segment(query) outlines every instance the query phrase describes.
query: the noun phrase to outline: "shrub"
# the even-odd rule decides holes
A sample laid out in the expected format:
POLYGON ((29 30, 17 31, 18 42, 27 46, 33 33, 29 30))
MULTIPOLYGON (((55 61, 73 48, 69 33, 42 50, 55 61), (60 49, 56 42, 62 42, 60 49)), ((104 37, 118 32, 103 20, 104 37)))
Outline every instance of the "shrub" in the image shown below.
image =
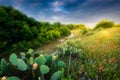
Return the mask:
POLYGON ((60 27, 59 29, 61 36, 66 36, 70 34, 70 29, 68 29, 68 28, 64 26, 65 27, 60 27))
POLYGON ((57 56, 56 58, 54 57, 58 55, 45 55, 41 52, 39 52, 33 53, 35 52, 31 49, 30 49, 25 53, 26 52, 21 52, 19 58, 16 54, 12 53, 9 58, 10 63, 8 62, 3 58, 1 59, 0 68, 0 80, 1 80, 1 76, 3 80, 3 78, 8 80, 35 80, 56 80, 60 79, 62 74, 63 74, 61 69, 64 68, 65 63, 62 61, 58 59, 57 60, 57 56), (58 63, 58 67, 57 65, 58 63))
POLYGON ((106 20, 104 20, 100 21, 96 26, 95 29, 102 28, 109 28, 114 26, 114 22, 106 20))

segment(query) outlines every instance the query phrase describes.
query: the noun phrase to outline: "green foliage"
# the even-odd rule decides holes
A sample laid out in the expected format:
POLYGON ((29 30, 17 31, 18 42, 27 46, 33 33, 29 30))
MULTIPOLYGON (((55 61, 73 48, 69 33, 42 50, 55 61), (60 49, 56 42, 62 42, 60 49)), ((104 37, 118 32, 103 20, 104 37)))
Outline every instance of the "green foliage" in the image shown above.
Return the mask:
POLYGON ((57 28, 61 27, 61 23, 60 22, 56 22, 52 25, 56 28, 57 28))
POLYGON ((49 67, 45 65, 41 65, 40 68, 41 74, 43 75, 48 73, 49 71, 49 67))
POLYGON ((71 30, 76 29, 81 29, 81 30, 86 28, 84 24, 69 24, 65 26, 71 30))
POLYGON ((18 64, 17 59, 18 61, 17 56, 17 55, 13 53, 12 55, 11 53, 9 60, 12 64, 17 66, 18 64))
POLYGON ((57 80, 61 77, 62 73, 61 71, 59 71, 55 72, 51 77, 51 80, 57 80))
POLYGON ((52 60, 52 55, 47 55, 49 56, 45 56, 46 60, 47 60, 46 63, 50 63, 52 60))
POLYGON ((48 30, 47 37, 49 40, 54 40, 60 37, 61 35, 59 31, 55 30, 50 30, 49 32, 48 30))
POLYGON ((13 76, 9 77, 8 76, 7 80, 21 80, 17 77, 13 76))
POLYGON ((24 71, 27 69, 27 65, 25 63, 22 59, 18 59, 16 54, 12 53, 14 54, 11 54, 9 60, 13 65, 18 66, 18 69, 24 71))
MULTIPOLYGON (((0 48, 4 47, 7 43, 6 41, 2 41, 4 42, 0 41, 0 48)), ((1 33, 0 32, 0 34, 1 34, 1 33)))
POLYGON ((80 24, 76 25, 77 27, 78 28, 82 30, 86 29, 86 28, 84 24, 80 24))
POLYGON ((62 36, 66 36, 70 34, 70 29, 64 26, 65 27, 60 27, 59 30, 62 36))
POLYGON ((25 53, 23 52, 20 53, 22 59, 24 60, 26 57, 25 58, 25 53))
POLYGON ((26 64, 22 59, 18 59, 17 61, 17 65, 19 70, 24 71, 27 69, 27 65, 26 64))
POLYGON ((89 30, 88 29, 84 29, 83 31, 82 29, 82 33, 83 35, 89 32, 89 30))
POLYGON ((109 28, 111 29, 106 29, 90 36, 86 37, 85 38, 85 42, 83 41, 83 43, 81 44, 82 41, 74 39, 66 42, 60 46, 59 47, 60 51, 59 52, 58 60, 59 59, 63 60, 66 64, 65 68, 64 77, 65 75, 67 79, 62 79, 65 80, 82 80, 84 78, 86 80, 90 80, 88 79, 95 80, 107 80, 111 79, 116 80, 119 78, 120 78, 118 74, 119 74, 119 70, 118 69, 120 68, 119 61, 120 61, 119 56, 119 49, 120 47, 118 41, 119 43, 119 39, 115 36, 119 36, 120 34, 119 28, 109 28), (112 41, 112 44, 109 44, 110 41, 112 41), (111 34, 113 32, 116 34, 111 34), (106 35, 108 36, 104 36, 104 35, 108 34, 106 35), (100 37, 101 36, 102 34, 102 37, 100 37), (116 46, 115 48, 113 47, 116 46), (69 68, 70 66, 70 70, 69 68), (98 36, 99 34, 99 37, 98 36), (107 37, 107 40, 106 38, 107 37), (102 40, 104 41, 101 41, 102 40))
POLYGON ((29 63, 31 66, 34 62, 34 59, 35 58, 31 57, 29 59, 29 63))
MULTIPOLYGON (((0 76, 2 76, 3 73, 0 68, 0 76)), ((1 67, 0 67, 1 68, 1 67)))
POLYGON ((1 60, 1 65, 0 68, 1 66, 0 70, 4 73, 7 73, 9 71, 8 68, 8 64, 4 58, 2 59, 1 60))
POLYGON ((44 56, 40 56, 36 58, 35 61, 39 66, 44 65, 46 62, 46 60, 44 56))
POLYGON ((89 28, 84 28, 86 27, 82 28, 81 27, 80 33, 81 31, 82 35, 89 35, 93 34, 93 30, 92 32, 93 29, 89 28))
POLYGON ((103 20, 99 22, 94 29, 103 28, 109 28, 114 26, 114 22, 106 20, 103 20))
MULTIPOLYGON (((67 25, 61 24, 60 22, 56 22, 53 24, 48 23, 50 22, 40 22, 35 20, 34 18, 28 17, 24 14, 10 6, 0 6, 0 25, 1 23, 0 28, 0 38, 1 36, 0 43, 0 51, 3 52, 9 53, 13 52, 17 51, 15 52, 25 51, 29 49, 30 48, 35 48, 46 42, 53 40, 55 40, 60 37, 69 35, 70 33, 69 27, 65 26, 67 25), (4 52, 3 50, 4 48, 4 52)), ((74 28, 73 26, 72 30, 74 28)))
POLYGON ((31 28, 33 38, 36 38, 39 34, 38 35, 39 32, 36 26, 35 26, 31 28))
POLYGON ((33 49, 29 49, 28 52, 30 54, 31 54, 35 51, 33 49))
POLYGON ((72 39, 74 40, 70 40, 66 41, 63 45, 60 45, 58 46, 59 50, 61 53, 60 55, 63 56, 67 55, 67 56, 71 54, 74 56, 79 56, 79 53, 81 53, 81 49, 80 48, 82 47, 80 41, 76 39, 77 40, 72 39), (77 45, 78 44, 80 45, 77 45))
POLYGON ((25 24, 24 26, 23 24, 23 28, 21 32, 23 36, 24 34, 24 39, 29 41, 30 40, 32 39, 32 33, 29 26, 25 24))
POLYGON ((62 61, 58 61, 57 66, 60 67, 64 67, 65 65, 66 64, 62 61))
POLYGON ((65 26, 67 27, 71 30, 73 30, 75 27, 76 26, 72 24, 69 24, 65 26))
MULTIPOLYGON (((120 67, 119 50, 120 45, 119 44, 119 39, 116 46, 114 47, 118 49, 114 49, 113 44, 112 44, 110 48, 105 48, 109 50, 102 49, 100 46, 99 50, 94 51, 89 51, 94 49, 95 50, 96 48, 97 47, 91 48, 88 51, 89 48, 82 45, 80 41, 81 40, 72 40, 68 41, 64 44, 58 47, 59 51, 53 54, 55 55, 46 55, 45 56, 43 52, 34 52, 34 50, 30 49, 28 50, 28 48, 34 48, 42 44, 51 40, 55 40, 60 37, 69 35, 70 34, 70 30, 80 28, 82 32, 82 34, 89 34, 90 29, 86 28, 83 24, 73 25, 74 24, 66 25, 62 24, 59 22, 53 23, 55 24, 51 24, 48 22, 39 22, 34 19, 35 18, 30 18, 25 15, 19 11, 14 9, 15 8, 11 7, 0 6, 0 17, 3 17, 1 18, 0 19, 0 49, 2 51, 9 51, 7 52, 14 51, 26 51, 28 52, 21 52, 19 56, 18 55, 19 59, 16 54, 11 54, 9 58, 10 59, 4 60, 6 59, 1 59, 0 68, 0 77, 4 76, 2 75, 8 76, 6 80, 21 80, 19 79, 28 80, 38 80, 38 78, 41 78, 41 80, 60 80, 58 79, 67 80, 80 80, 84 78, 86 80, 90 79, 95 80, 110 80, 108 79, 115 80, 119 80, 119 76, 120 72, 119 71, 120 67), (109 51, 105 53, 110 53, 108 54, 103 54, 103 51, 109 51), (13 76, 17 76, 18 77, 13 77, 13 76), (9 60, 8 62, 7 64, 7 60, 9 60), (20 79, 16 78, 19 77, 20 79)), ((113 25, 115 24, 111 21, 101 21, 96 25, 95 29, 107 28, 114 27, 119 27, 120 25, 113 25)), ((110 37, 113 35, 108 35, 108 31, 104 31, 104 36, 110 37)), ((94 40, 98 37, 99 36, 95 36, 94 40)), ((120 37, 118 36, 114 36, 118 38, 120 37)), ((115 32, 116 31, 112 31, 111 33, 115 32)), ((103 40, 100 40, 100 44, 101 42, 103 40)), ((105 37, 103 41, 105 41, 105 37)), ((103 46, 106 47, 106 45, 103 46)), ((88 44, 83 44, 86 45, 88 44)))
POLYGON ((0 77, 4 76, 2 75, 9 76, 11 77, 7 77, 6 76, 7 80, 18 80, 23 79, 28 80, 26 79, 33 80, 38 80, 38 78, 41 78, 41 80, 50 80, 50 78, 57 80, 58 79, 62 76, 59 76, 62 74, 61 71, 58 70, 62 68, 59 67, 62 67, 66 64, 62 61, 60 61, 56 59, 53 60, 52 58, 54 57, 51 55, 43 55, 44 53, 42 51, 38 52, 37 51, 34 55, 34 50, 30 49, 26 52, 21 52, 20 55, 21 53, 21 58, 17 58, 17 55, 13 53, 13 54, 10 55, 9 59, 10 63, 7 63, 5 59, 1 59, 0 68, 0 77), (51 78, 51 74, 53 74, 52 76, 51 78), (20 78, 17 78, 18 77, 20 78))

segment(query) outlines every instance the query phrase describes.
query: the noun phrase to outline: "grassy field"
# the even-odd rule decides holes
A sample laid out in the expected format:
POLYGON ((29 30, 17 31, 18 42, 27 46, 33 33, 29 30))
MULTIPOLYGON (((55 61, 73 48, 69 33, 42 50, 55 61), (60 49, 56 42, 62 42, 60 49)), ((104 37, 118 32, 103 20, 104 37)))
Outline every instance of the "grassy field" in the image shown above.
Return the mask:
POLYGON ((104 53, 102 54, 109 53, 119 53, 120 49, 120 28, 111 28, 107 29, 99 31, 92 35, 86 37, 82 39, 81 40, 82 44, 85 49, 87 49, 88 52, 93 53, 104 53))
POLYGON ((79 29, 71 31, 71 35, 46 43, 42 46, 34 51, 35 50, 30 49, 26 52, 21 52, 19 56, 13 53, 10 56, 7 60, 3 59, 1 59, 1 72, 0 74, 2 78, 6 78, 7 74, 8 75, 7 79, 12 78, 16 79, 14 80, 20 80, 16 78, 18 78, 22 79, 23 80, 29 79, 30 80, 76 80, 120 80, 120 28, 118 27, 112 27, 114 28, 110 28, 98 30, 91 30, 86 33, 87 34, 82 34, 80 29, 79 31, 79 29), (14 75, 18 77, 8 77, 14 75), (18 62, 22 64, 17 64, 18 62), (15 70, 16 71, 12 71, 10 70, 15 70), (23 75, 20 74, 23 73, 23 75))
POLYGON ((79 29, 75 30, 73 30, 72 29, 71 34, 75 35, 73 37, 68 39, 69 38, 62 38, 55 41, 49 42, 37 49, 40 50, 41 50, 46 53, 51 53, 55 51, 56 49, 57 51, 57 46, 67 41, 68 40, 75 39, 79 39, 81 42, 84 49, 87 49, 84 51, 88 51, 90 53, 94 52, 97 53, 95 52, 100 53, 109 53, 109 52, 111 53, 115 51, 115 52, 119 52, 120 48, 119 50, 120 45, 117 44, 120 44, 120 28, 119 28, 113 27, 115 28, 111 28, 99 31, 92 31, 87 33, 90 35, 83 35, 81 34, 79 29), (60 40, 65 40, 62 42, 58 41, 60 40))
MULTIPOLYGON (((74 54, 71 54, 71 70, 72 79, 75 80, 118 80, 120 79, 119 75, 120 67, 120 58, 119 60, 120 54, 120 28, 113 27, 113 28, 104 29, 99 31, 91 31, 84 35, 79 34, 79 36, 78 37, 78 32, 76 30, 72 32, 77 34, 77 37, 68 41, 69 43, 69 44, 65 42, 65 45, 62 45, 62 51, 65 50, 68 52, 72 53, 74 54), (81 49, 82 52, 79 55, 75 54, 76 53, 76 49, 81 49), (68 45, 73 47, 69 50, 68 45), (64 46, 67 45, 67 48, 64 46), (75 66, 72 66, 73 65, 75 66)), ((68 61, 70 59, 66 57, 67 55, 66 54, 65 59, 63 57, 62 59, 67 63, 69 62, 66 62, 66 58, 67 58, 68 61)))

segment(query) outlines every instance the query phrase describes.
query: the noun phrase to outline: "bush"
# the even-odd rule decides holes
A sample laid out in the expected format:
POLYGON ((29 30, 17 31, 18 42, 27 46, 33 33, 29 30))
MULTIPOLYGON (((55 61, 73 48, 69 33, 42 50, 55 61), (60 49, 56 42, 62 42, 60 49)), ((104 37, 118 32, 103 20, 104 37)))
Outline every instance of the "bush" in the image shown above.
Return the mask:
POLYGON ((2 79, 3 80, 57 80, 61 78, 63 74, 62 70, 64 67, 65 63, 57 58, 57 55, 45 55, 40 52, 38 52, 34 53, 34 50, 30 49, 26 52, 21 52, 19 58, 16 54, 12 53, 9 58, 9 62, 8 62, 3 58, 1 59, 0 66, 0 80, 2 79), (59 66, 58 64, 59 62, 59 66))
POLYGON ((102 28, 109 28, 114 26, 114 22, 106 20, 104 20, 100 21, 96 26, 95 29, 102 28))
POLYGON ((47 39, 50 40, 54 40, 60 37, 61 36, 59 31, 55 30, 51 30, 47 32, 47 39))
POLYGON ((66 36, 70 34, 70 29, 64 26, 65 27, 60 27, 59 29, 61 36, 66 36))

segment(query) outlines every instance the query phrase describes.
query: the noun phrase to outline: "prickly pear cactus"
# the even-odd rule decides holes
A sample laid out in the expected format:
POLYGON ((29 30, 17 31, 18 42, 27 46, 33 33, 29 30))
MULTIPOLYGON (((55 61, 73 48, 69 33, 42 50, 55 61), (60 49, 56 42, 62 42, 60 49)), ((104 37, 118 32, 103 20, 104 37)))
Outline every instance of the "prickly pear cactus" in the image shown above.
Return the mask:
POLYGON ((12 64, 17 66, 17 55, 13 53, 12 55, 11 53, 9 60, 12 64))
POLYGON ((33 49, 29 49, 28 52, 30 54, 31 54, 35 51, 33 49))
POLYGON ((35 61, 39 66, 40 66, 46 63, 46 58, 44 56, 40 56, 36 58, 35 61))
POLYGON ((3 72, 0 70, 0 76, 1 76, 3 72))
POLYGON ((45 65, 41 65, 40 68, 41 74, 43 75, 48 73, 49 71, 49 67, 45 65))
POLYGON ((21 52, 20 54, 22 59, 24 60, 26 57, 24 56, 26 56, 25 52, 21 52))
POLYGON ((21 80, 17 77, 11 76, 12 77, 8 77, 7 80, 21 80))
POLYGON ((60 67, 64 67, 65 65, 66 64, 62 61, 58 61, 57 66, 60 67))
POLYGON ((58 72, 53 73, 52 77, 51 75, 51 80, 57 80, 61 77, 62 73, 61 71, 56 71, 58 72))
POLYGON ((34 58, 32 57, 30 57, 28 61, 30 62, 28 63, 32 65, 34 62, 34 58))
POLYGON ((18 64, 17 65, 19 70, 24 71, 27 69, 27 65, 26 64, 22 59, 18 59, 17 62, 18 64))
POLYGON ((8 64, 4 58, 2 59, 1 60, 1 70, 3 73, 7 73, 9 71, 8 68, 8 64))
POLYGON ((46 63, 50 63, 52 60, 52 55, 45 55, 46 61, 47 59, 46 63))

